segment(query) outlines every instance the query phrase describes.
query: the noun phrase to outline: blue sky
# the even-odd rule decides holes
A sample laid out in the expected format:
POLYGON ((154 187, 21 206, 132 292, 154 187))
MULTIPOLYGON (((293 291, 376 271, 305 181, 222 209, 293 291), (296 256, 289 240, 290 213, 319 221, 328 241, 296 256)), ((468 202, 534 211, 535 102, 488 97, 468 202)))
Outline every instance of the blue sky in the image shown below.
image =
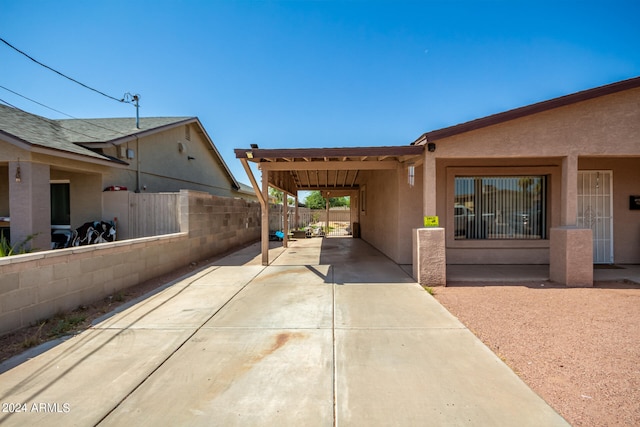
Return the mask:
MULTIPOLYGON (((64 1, 0 0, 0 37, 49 66, 118 99, 126 92, 141 94, 140 116, 198 116, 237 179, 245 183, 250 182, 232 151, 256 143, 265 148, 372 146, 409 144, 423 133, 521 106, 640 75, 640 1, 616 1, 378 1, 64 1)), ((136 116, 134 108, 91 92, 43 68, 0 43, 0 85, 76 118, 136 116)), ((1 89, 0 98, 29 112, 51 118, 66 117, 1 89)))

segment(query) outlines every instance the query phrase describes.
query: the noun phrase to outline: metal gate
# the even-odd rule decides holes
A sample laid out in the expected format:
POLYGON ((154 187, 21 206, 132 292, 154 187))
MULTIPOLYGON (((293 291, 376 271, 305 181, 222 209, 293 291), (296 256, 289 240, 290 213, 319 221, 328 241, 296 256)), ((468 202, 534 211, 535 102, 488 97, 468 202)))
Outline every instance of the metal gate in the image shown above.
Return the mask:
POLYGON ((613 218, 612 195, 613 186, 612 177, 612 171, 578 171, 578 211, 577 226, 581 228, 591 228, 593 233, 593 262, 597 264, 610 264, 614 263, 613 254, 613 218))
POLYGON ((348 236, 352 234, 351 223, 350 208, 344 209, 334 208, 329 210, 328 227, 328 236, 348 236))

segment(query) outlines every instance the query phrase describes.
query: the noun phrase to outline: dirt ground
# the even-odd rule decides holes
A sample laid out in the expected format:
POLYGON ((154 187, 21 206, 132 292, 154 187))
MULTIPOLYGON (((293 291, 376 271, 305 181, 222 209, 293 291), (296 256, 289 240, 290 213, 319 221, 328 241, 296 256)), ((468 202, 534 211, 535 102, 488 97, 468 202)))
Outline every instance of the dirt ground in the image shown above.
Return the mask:
POLYGON ((453 283, 443 288, 435 288, 435 298, 460 320, 519 375, 526 383, 554 408, 573 426, 640 426, 640 285, 625 283, 599 282, 592 288, 568 288, 544 282, 514 284, 494 283, 453 283))

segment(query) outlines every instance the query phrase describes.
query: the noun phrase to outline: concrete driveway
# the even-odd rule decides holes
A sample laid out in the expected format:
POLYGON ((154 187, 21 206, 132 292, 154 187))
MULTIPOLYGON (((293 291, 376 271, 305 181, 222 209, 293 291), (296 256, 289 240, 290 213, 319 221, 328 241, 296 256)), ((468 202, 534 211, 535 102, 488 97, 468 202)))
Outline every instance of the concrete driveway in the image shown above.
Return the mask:
POLYGON ((0 425, 153 426, 252 426, 453 426, 457 425, 516 426, 565 426, 569 424, 532 391, 510 369, 395 263, 358 238, 315 238, 291 242, 289 249, 276 248, 270 252, 271 266, 261 267, 258 245, 233 254, 195 274, 177 281, 154 295, 110 317, 85 332, 0 375, 0 425))

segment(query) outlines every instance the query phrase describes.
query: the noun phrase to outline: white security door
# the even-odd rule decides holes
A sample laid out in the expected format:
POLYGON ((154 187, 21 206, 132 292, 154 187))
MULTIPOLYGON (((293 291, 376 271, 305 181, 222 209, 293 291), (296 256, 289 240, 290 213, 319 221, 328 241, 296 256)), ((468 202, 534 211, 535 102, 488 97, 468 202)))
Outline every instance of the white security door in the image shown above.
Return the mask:
POLYGON ((593 261, 597 264, 610 264, 614 263, 613 254, 613 220, 612 197, 613 184, 612 179, 612 171, 578 171, 578 211, 577 226, 583 228, 591 228, 593 233, 593 261))

